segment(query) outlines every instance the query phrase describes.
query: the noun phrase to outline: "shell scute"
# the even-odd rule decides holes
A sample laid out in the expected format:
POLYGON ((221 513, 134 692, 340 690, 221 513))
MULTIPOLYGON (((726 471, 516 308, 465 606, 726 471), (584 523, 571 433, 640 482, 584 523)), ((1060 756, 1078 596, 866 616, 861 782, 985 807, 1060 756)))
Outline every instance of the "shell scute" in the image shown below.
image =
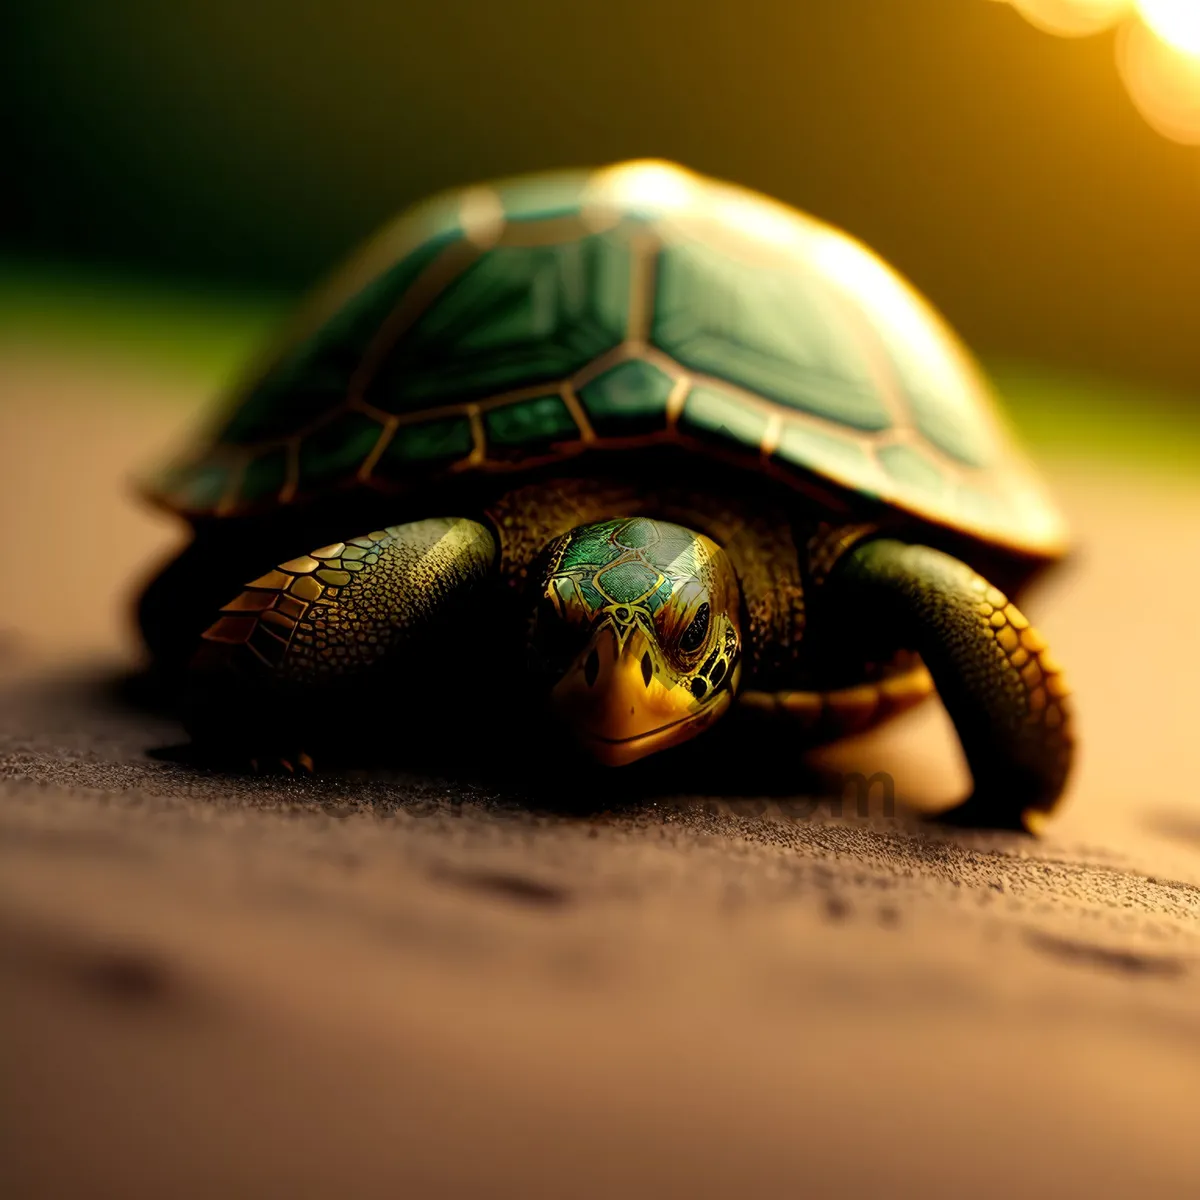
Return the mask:
POLYGON ((764 410, 744 404, 736 396, 717 387, 698 385, 690 390, 685 400, 679 421, 679 429, 696 437, 754 447, 761 446, 771 419, 764 410))
POLYGON ((393 435, 372 467, 372 478, 384 481, 392 480, 400 481, 423 469, 435 469, 466 458, 473 450, 474 440, 471 422, 467 416, 453 416, 408 424, 393 435))
POLYGON ((652 332, 653 343, 687 368, 735 384, 785 405, 865 430, 888 429, 891 419, 853 345, 851 331, 807 277, 784 264, 769 266, 739 262, 720 249, 689 240, 666 246, 660 255, 652 332))
POLYGON ((940 317, 909 284, 855 240, 774 200, 661 163, 629 163, 601 170, 529 177, 470 188, 439 197, 395 221, 310 305, 281 351, 238 398, 220 433, 157 479, 152 495, 193 519, 252 511, 358 486, 407 492, 448 471, 517 471, 575 456, 671 441, 803 488, 826 481, 843 490, 839 505, 856 494, 1026 556, 1051 558, 1065 549, 1065 526, 996 408, 981 371, 940 317))
POLYGON ((373 407, 388 413, 409 412, 563 379, 619 343, 623 339, 628 291, 628 249, 611 235, 595 235, 555 245, 496 247, 479 259, 437 297, 395 344, 364 387, 363 396, 373 407))
POLYGON ((579 429, 561 396, 553 394, 518 401, 492 409, 485 414, 484 424, 489 446, 503 452, 517 452, 527 449, 549 446, 556 442, 573 440, 579 437, 579 429))
POLYGON ((236 407, 220 435, 222 441, 238 444, 260 443, 292 436, 335 410, 344 400, 349 382, 380 327, 395 308, 397 296, 405 294, 419 278, 460 235, 452 229, 431 238, 362 289, 352 300, 335 309, 324 324, 285 352, 236 407))
POLYGON ((875 469, 869 450, 851 435, 828 429, 816 429, 792 422, 784 422, 774 454, 775 460, 787 466, 828 475, 838 482, 854 480, 856 488, 869 494, 874 494, 870 483, 875 469))
POLYGON ((361 463, 371 454, 383 433, 383 427, 377 419, 361 412, 351 410, 342 412, 319 426, 303 439, 299 448, 299 482, 302 489, 315 491, 353 476, 361 463))
POLYGON ((653 432, 666 429, 668 421, 668 403, 676 384, 675 378, 653 364, 639 358, 621 362, 579 388, 578 395, 593 428, 599 435, 626 436, 653 432))

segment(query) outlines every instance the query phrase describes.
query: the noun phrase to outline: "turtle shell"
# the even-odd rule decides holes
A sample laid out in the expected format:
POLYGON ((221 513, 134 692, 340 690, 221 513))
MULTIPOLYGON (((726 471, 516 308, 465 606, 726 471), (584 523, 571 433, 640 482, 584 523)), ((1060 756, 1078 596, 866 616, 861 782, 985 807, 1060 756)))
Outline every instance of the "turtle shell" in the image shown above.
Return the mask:
POLYGON ((1022 555, 1052 559, 1064 548, 1065 525, 999 415, 980 370, 941 319, 909 285, 860 243, 820 222, 767 197, 660 162, 630 162, 595 171, 530 176, 446 193, 400 216, 317 295, 283 343, 240 393, 216 434, 161 475, 150 491, 157 500, 194 520, 253 512, 320 498, 338 489, 410 490, 456 474, 522 471, 578 457, 669 443, 761 471, 801 489, 829 483, 1022 555))

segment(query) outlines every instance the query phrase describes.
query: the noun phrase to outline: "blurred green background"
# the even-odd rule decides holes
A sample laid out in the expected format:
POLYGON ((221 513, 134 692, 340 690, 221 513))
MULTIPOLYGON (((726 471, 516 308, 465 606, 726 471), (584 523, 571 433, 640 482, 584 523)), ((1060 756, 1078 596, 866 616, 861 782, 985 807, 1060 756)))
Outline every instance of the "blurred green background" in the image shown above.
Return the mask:
POLYGON ((1113 68, 1112 35, 1061 41, 1035 30, 1006 5, 980 0, 559 0, 343 0, 336 4, 299 0, 9 0, 0 29, 0 90, 8 123, 0 231, 0 324, 10 332, 47 324, 101 337, 176 322, 166 340, 185 355, 235 357, 250 348, 284 305, 395 209, 436 188, 494 174, 647 155, 668 157, 774 194, 857 234, 922 288, 1002 377, 1029 381, 1043 371, 1071 373, 1063 404, 1101 403, 1131 413, 1141 401, 1190 410, 1200 389, 1200 157, 1156 135, 1135 112, 1113 68))

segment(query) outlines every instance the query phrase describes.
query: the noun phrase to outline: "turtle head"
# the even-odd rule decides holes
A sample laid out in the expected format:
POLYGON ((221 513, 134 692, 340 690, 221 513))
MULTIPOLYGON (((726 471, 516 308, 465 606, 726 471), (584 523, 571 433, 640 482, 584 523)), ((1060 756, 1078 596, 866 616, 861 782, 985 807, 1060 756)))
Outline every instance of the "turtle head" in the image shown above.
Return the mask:
POLYGON ((538 604, 531 641, 536 669, 548 686, 552 708, 586 750, 606 765, 621 765, 697 736, 730 708, 740 677, 740 593, 736 576, 726 553, 706 536, 674 524, 639 517, 614 519, 575 528, 550 545, 538 580, 538 604))

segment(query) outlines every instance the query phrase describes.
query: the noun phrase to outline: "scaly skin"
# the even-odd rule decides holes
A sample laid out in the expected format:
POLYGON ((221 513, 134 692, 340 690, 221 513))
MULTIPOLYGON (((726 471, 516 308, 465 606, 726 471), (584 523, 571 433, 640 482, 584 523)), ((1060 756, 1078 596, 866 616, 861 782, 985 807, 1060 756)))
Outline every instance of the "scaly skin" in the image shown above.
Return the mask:
POLYGON ((495 540, 484 526, 469 520, 436 518, 383 529, 344 543, 335 543, 285 563, 256 580, 221 610, 221 616, 202 636, 208 644, 245 647, 275 671, 276 678, 299 684, 332 673, 343 675, 369 668, 403 648, 453 601, 488 577, 495 559, 495 540))
POLYGON ((549 691, 553 712, 594 758, 609 765, 622 765, 700 734, 728 710, 736 694, 741 673, 741 601, 738 580, 727 554, 706 536, 672 522, 636 517, 611 519, 574 528, 550 545, 537 581, 540 597, 531 637, 532 656, 549 691))
POLYGON ((786 686, 795 669, 803 639, 805 610, 800 551, 794 539, 789 511, 761 496, 749 496, 719 485, 704 491, 665 474, 646 481, 599 477, 567 477, 529 484, 504 493, 486 511, 501 540, 500 571, 509 586, 518 591, 526 586, 529 570, 548 544, 574 528, 618 516, 649 516, 697 530, 717 543, 727 553, 740 583, 746 628, 743 648, 747 670, 760 687, 786 686))
POLYGON ((957 729, 976 787, 971 799, 947 816, 964 823, 1034 829, 1056 805, 1069 775, 1074 743, 1067 687, 1060 666, 1048 655, 1045 641, 1007 597, 969 567, 950 556, 926 547, 884 539, 863 542, 844 554, 827 581, 846 632, 870 631, 869 637, 882 644, 907 646, 920 654, 957 729))
POLYGON ((330 723, 345 687, 364 686, 377 669, 394 669, 428 651, 439 625, 465 613, 472 594, 494 574, 496 543, 487 527, 466 519, 435 518, 387 528, 292 559, 246 585, 203 635, 191 669, 190 728, 203 740, 245 747, 254 760, 280 761, 289 772, 296 763, 311 770, 308 741, 314 728, 330 723))
MULTIPOLYGON (((784 674, 751 670, 737 707, 750 715, 766 715, 812 742, 869 727, 925 698, 936 686, 959 732, 976 784, 975 795, 954 816, 960 820, 1027 828, 1054 807, 1066 781, 1073 745, 1065 684, 1042 639, 1004 595, 964 564, 938 550, 877 537, 868 526, 831 527, 816 540, 836 547, 813 575, 817 643, 789 645, 784 674), (843 642, 850 650, 841 675, 826 674, 811 653, 843 642)), ((199 737, 242 744, 250 757, 308 766, 306 735, 389 671, 402 685, 381 695, 398 716, 443 672, 440 660, 430 676, 412 671, 422 654, 444 658, 499 611, 514 612, 513 565, 505 561, 505 545, 520 522, 504 523, 491 514, 499 539, 482 523, 464 519, 431 519, 388 528, 290 560, 245 586, 205 633, 192 670, 200 716, 191 725, 199 737)), ((728 611, 736 631, 738 582, 751 611, 775 612, 788 594, 774 581, 737 573, 712 612, 728 611)), ((667 673, 648 643, 640 672, 614 670, 636 704, 655 698, 667 673)), ((521 640, 520 625, 497 627, 482 652, 494 663, 521 640)), ((578 513, 582 498, 576 494, 558 517, 548 511, 542 524, 549 530, 578 513)), ((710 545, 705 535, 664 525, 690 544, 710 545)), ((674 585, 680 594, 703 583, 685 571, 674 585)), ((625 524, 611 520, 574 529, 573 535, 625 524)), ((803 629, 805 600, 796 583, 797 628, 803 629)), ((576 664, 590 692, 585 649, 576 664)), ((752 532, 750 526, 734 521, 734 534, 752 532)), ((743 546, 736 563, 755 562, 743 546)), ((643 633, 656 637, 652 621, 643 633)))

